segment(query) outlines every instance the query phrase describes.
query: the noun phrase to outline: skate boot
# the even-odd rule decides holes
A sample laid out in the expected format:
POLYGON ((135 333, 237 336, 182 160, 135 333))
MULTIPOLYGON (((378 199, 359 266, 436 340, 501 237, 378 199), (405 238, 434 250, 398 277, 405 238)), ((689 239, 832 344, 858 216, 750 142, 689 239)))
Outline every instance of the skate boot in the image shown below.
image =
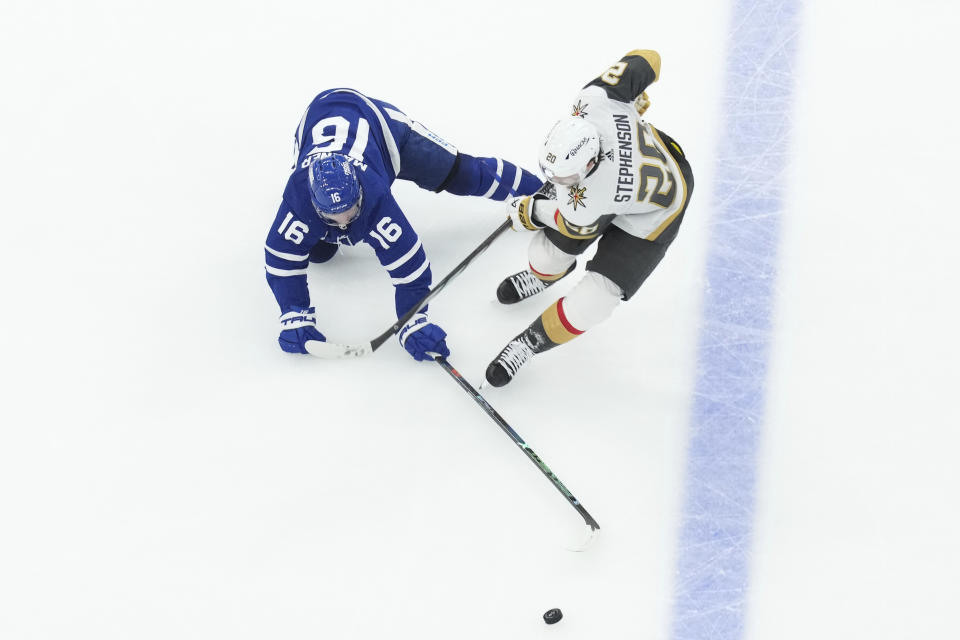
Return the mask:
POLYGON ((514 274, 504 279, 497 288, 497 298, 501 304, 513 304, 536 295, 568 275, 577 266, 575 261, 561 276, 551 281, 543 281, 528 269, 514 274))
POLYGON ((494 361, 489 364, 486 370, 485 376, 488 383, 496 387, 502 387, 509 383, 520 369, 535 353, 528 339, 525 331, 507 344, 494 361))

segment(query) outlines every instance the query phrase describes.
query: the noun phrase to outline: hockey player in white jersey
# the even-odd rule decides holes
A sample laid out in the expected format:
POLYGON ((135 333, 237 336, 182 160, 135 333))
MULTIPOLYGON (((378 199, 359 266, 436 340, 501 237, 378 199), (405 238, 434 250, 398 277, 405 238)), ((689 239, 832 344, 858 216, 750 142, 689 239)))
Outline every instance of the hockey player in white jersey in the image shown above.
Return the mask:
POLYGON ((540 167, 548 181, 535 195, 508 199, 506 209, 516 231, 535 231, 528 250, 529 268, 504 279, 496 290, 499 302, 511 305, 541 292, 575 269, 577 256, 598 241, 596 254, 586 265, 586 274, 567 294, 549 306, 527 329, 510 341, 485 370, 488 383, 504 387, 533 356, 569 341, 607 319, 621 302, 631 298, 661 260, 678 231, 693 188, 693 174, 680 146, 669 136, 641 119, 649 104, 645 89, 659 78, 661 56, 653 50, 633 50, 584 87, 576 97, 571 115, 557 122, 547 136, 539 155, 540 167))

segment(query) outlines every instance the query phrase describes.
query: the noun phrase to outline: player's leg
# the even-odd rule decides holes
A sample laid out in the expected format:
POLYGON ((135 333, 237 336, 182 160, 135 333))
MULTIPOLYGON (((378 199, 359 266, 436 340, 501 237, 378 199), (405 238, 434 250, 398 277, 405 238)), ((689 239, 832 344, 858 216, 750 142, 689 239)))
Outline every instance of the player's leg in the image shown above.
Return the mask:
POLYGON ((687 199, 673 221, 653 240, 633 237, 614 225, 601 236, 595 256, 587 265, 587 273, 569 294, 552 305, 523 332, 511 341, 489 365, 486 372, 487 381, 494 386, 502 386, 508 383, 522 366, 534 355, 569 341, 605 320, 621 302, 631 298, 660 262, 677 234, 691 196, 694 184, 692 170, 679 144, 668 135, 658 130, 669 151, 678 164, 687 188, 687 199))
POLYGON ((547 228, 535 233, 528 248, 528 268, 505 278, 497 288, 497 299, 504 304, 513 304, 537 294, 543 291, 570 273, 576 266, 576 257, 584 251, 594 240, 573 240, 552 229, 547 228))
POLYGON ((454 167, 458 154, 456 147, 435 134, 418 122, 399 112, 392 112, 393 121, 391 127, 398 145, 400 160, 400 171, 396 178, 413 182, 423 189, 435 191, 454 167))
POLYGON ((508 343, 488 366, 485 373, 487 383, 499 387, 508 384, 523 365, 534 356, 571 340, 607 318, 621 301, 622 290, 605 276, 589 270, 568 295, 560 298, 546 309, 527 329, 508 343))
POLYGON ((566 343, 606 320, 621 302, 631 298, 663 258, 667 248, 675 236, 682 217, 682 212, 660 236, 663 240, 651 241, 635 237, 613 226, 601 237, 595 257, 588 262, 586 276, 565 296, 560 298, 543 312, 526 330, 509 342, 486 369, 486 380, 494 386, 503 386, 510 382, 522 366, 535 355, 566 343))

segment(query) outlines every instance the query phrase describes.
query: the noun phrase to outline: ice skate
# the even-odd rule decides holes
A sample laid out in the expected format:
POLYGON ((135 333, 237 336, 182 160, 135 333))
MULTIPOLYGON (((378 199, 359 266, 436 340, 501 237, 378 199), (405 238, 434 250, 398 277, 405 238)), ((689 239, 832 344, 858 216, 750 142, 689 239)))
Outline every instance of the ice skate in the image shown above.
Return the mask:
POLYGON ((533 296, 543 291, 565 277, 577 266, 574 262, 563 275, 553 281, 545 281, 539 278, 529 269, 514 274, 504 279, 497 288, 497 298, 501 304, 513 304, 533 296))
POLYGON ((488 383, 495 387, 502 387, 509 383, 520 369, 535 353, 527 337, 527 332, 524 332, 508 343, 495 360, 488 365, 485 376, 488 383))

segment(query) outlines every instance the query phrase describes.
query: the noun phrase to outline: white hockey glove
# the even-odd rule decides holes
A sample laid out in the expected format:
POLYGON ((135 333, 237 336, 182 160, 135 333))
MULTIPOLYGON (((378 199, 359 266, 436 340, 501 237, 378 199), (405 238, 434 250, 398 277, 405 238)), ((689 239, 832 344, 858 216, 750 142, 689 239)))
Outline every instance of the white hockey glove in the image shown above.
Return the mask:
POLYGON ((536 231, 545 227, 535 219, 534 212, 534 205, 535 201, 532 196, 522 196, 509 199, 506 203, 507 212, 514 231, 536 231))
POLYGON ((645 91, 641 93, 641 95, 636 98, 634 104, 636 110, 639 116, 642 116, 649 107, 651 103, 650 100, 645 91))

